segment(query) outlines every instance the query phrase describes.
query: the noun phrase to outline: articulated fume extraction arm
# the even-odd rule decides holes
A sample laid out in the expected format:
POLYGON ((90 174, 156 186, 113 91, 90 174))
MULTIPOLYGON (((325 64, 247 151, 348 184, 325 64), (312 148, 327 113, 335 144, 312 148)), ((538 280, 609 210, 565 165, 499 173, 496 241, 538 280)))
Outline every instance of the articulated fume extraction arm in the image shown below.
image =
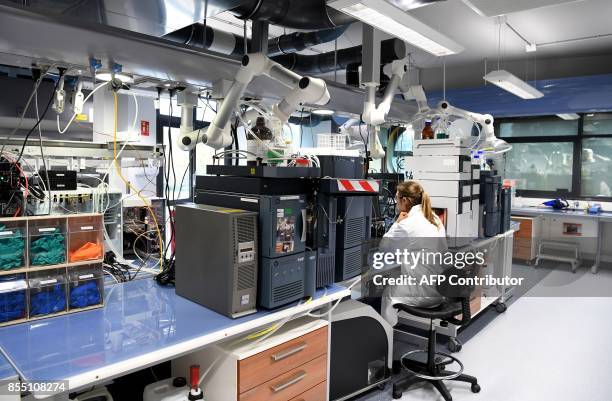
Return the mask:
POLYGON ((194 148, 199 141, 216 149, 220 149, 230 145, 232 141, 230 120, 235 109, 238 105, 248 85, 256 76, 265 75, 293 89, 286 97, 273 106, 273 112, 283 124, 287 122, 291 113, 301 104, 306 103, 310 104, 323 105, 329 102, 330 96, 325 82, 321 79, 301 76, 273 61, 260 52, 243 56, 241 67, 227 94, 221 103, 214 119, 206 130, 193 130, 193 108, 197 103, 197 96, 186 95, 179 99, 179 103, 182 107, 181 130, 179 145, 183 150, 189 150, 194 148))
MULTIPOLYGON (((376 92, 379 82, 366 83, 366 98, 364 102, 364 109, 361 117, 362 121, 372 127, 366 130, 368 148, 370 157, 374 159, 379 159, 385 157, 385 152, 379 139, 378 134, 381 124, 385 123, 396 92, 404 76, 408 69, 407 59, 396 60, 384 66, 382 71, 391 78, 386 87, 382 100, 378 106, 376 106, 376 92)), ((339 128, 339 132, 347 135, 353 139, 363 138, 361 121, 354 119, 350 119, 339 128)))
POLYGON ((453 106, 446 100, 440 101, 435 109, 431 109, 428 105, 426 95, 421 85, 416 86, 411 86, 404 94, 405 99, 412 99, 416 100, 419 110, 417 114, 423 118, 440 116, 445 117, 452 116, 462 118, 478 124, 480 131, 480 135, 478 140, 474 147, 486 150, 491 150, 495 153, 504 153, 512 148, 504 141, 496 137, 494 131, 494 118, 489 114, 483 114, 472 112, 453 106))
POLYGON ((478 124, 481 127, 478 141, 474 144, 473 148, 485 151, 492 155, 495 154, 499 155, 511 150, 512 146, 505 141, 495 136, 494 127, 494 118, 489 114, 481 114, 464 110, 451 105, 446 101, 442 101, 438 104, 437 111, 442 114, 456 116, 466 119, 478 124))
POLYGON ((365 123, 376 126, 385 123, 388 114, 396 91, 399 87, 404 75, 408 69, 408 64, 406 59, 396 60, 384 66, 382 71, 391 78, 386 87, 381 103, 376 107, 376 91, 377 87, 373 85, 368 85, 362 118, 365 123))
POLYGON ((438 105, 436 111, 440 112, 440 114, 452 116, 456 116, 467 119, 479 124, 482 128, 481 135, 482 136, 481 140, 486 141, 495 138, 493 124, 494 120, 492 116, 488 114, 481 114, 464 110, 451 105, 446 101, 441 101, 438 105))

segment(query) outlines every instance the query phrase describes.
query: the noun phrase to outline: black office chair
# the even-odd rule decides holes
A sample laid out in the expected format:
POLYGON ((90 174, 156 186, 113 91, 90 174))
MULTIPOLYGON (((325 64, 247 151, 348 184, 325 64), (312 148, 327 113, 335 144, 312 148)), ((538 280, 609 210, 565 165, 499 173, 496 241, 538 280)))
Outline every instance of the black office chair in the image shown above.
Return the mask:
MULTIPOLYGON (((463 374, 463 364, 456 358, 447 353, 436 352, 436 330, 433 322, 436 318, 441 320, 441 325, 445 326, 449 323, 460 325, 466 325, 471 319, 469 302, 470 296, 475 286, 450 286, 447 280, 437 287, 439 293, 445 297, 446 301, 436 308, 424 308, 408 306, 403 304, 396 304, 394 308, 418 317, 430 319, 430 325, 427 350, 417 350, 409 352, 403 355, 399 362, 404 369, 409 372, 408 376, 397 381, 393 386, 393 399, 400 399, 404 392, 417 383, 429 382, 438 390, 446 401, 452 401, 452 396, 443 381, 450 380, 470 383, 472 392, 477 393, 481 390, 476 377, 463 374), (427 362, 421 362, 408 358, 416 354, 427 354, 427 362), (445 370, 446 366, 457 362, 460 371, 454 372, 445 370), (455 319, 461 313, 461 320, 455 319)), ((460 277, 468 277, 467 270, 453 268, 444 273, 448 276, 456 273, 460 277)))

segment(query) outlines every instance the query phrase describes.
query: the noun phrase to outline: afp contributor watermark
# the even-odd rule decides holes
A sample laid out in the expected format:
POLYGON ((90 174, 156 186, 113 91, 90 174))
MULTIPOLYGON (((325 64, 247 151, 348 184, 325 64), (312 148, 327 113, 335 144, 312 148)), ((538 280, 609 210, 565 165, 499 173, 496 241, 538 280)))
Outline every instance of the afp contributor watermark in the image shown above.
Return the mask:
POLYGON ((375 275, 373 278, 373 283, 378 286, 430 286, 443 284, 447 282, 450 286, 513 286, 522 285, 524 278, 502 277, 495 277, 491 275, 486 275, 482 277, 464 277, 454 274, 449 275, 439 274, 423 275, 419 278, 403 274, 398 277, 385 277, 381 275, 375 275))

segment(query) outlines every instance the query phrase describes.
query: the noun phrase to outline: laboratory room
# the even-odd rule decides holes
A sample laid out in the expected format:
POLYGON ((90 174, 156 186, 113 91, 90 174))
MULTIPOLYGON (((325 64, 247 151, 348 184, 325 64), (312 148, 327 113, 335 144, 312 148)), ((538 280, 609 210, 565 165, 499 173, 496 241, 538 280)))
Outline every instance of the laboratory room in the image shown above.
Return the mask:
POLYGON ((0 0, 0 401, 388 401, 611 401, 612 281, 612 2, 608 0, 298 0, 0 0))

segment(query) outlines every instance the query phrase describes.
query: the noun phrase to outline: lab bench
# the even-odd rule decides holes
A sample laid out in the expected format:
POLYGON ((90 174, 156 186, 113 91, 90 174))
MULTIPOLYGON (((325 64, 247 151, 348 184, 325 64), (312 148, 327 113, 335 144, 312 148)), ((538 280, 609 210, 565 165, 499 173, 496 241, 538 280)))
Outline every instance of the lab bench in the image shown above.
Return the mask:
MULTIPOLYGON (((583 220, 594 224, 595 228, 592 234, 596 239, 595 259, 591 269, 592 274, 597 274, 601 261, 601 257, 603 245, 603 232, 604 224, 612 222, 612 212, 603 212, 596 214, 589 214, 582 210, 564 209, 566 210, 555 210, 551 208, 537 207, 521 207, 512 209, 512 216, 524 216, 540 218, 545 217, 554 219, 583 220)), ((542 238, 545 236, 542 234, 542 238)))
MULTIPOLYGON (((232 319, 219 314, 175 294, 174 288, 161 286, 152 280, 137 280, 108 286, 105 294, 104 307, 74 314, 67 314, 35 322, 28 322, 0 328, 0 349, 23 381, 49 380, 67 380, 71 391, 98 383, 189 354, 209 346, 246 334, 284 319, 292 320, 311 310, 330 305, 334 302, 350 295, 350 291, 343 287, 335 285, 319 290, 311 301, 294 303, 284 308, 271 311, 265 310, 237 319, 232 319)), ((45 396, 35 394, 39 399, 45 396)))
POLYGON ((14 384, 19 383, 19 378, 17 373, 10 363, 0 354, 0 401, 19 401, 21 398, 19 394, 13 391, 13 387, 10 385, 14 384))

